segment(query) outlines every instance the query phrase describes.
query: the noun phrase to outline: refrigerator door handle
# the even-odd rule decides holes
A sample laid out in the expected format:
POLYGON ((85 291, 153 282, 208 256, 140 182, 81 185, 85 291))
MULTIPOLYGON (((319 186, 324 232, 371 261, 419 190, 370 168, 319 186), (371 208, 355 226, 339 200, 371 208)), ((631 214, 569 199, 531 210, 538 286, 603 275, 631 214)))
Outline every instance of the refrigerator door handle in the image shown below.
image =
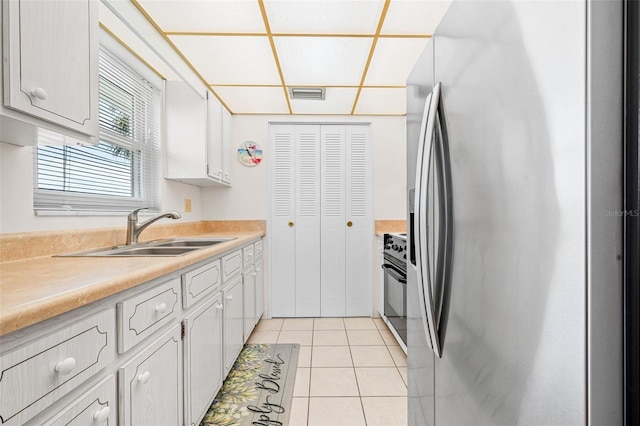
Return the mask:
POLYGON ((415 228, 416 254, 416 268, 422 318, 428 334, 427 339, 436 355, 441 358, 441 351, 435 314, 435 307, 433 293, 432 272, 432 266, 429 260, 429 247, 430 235, 428 227, 428 188, 431 172, 430 167, 433 153, 435 132, 441 85, 437 83, 431 94, 427 99, 419 141, 416 175, 415 206, 417 219, 415 228))

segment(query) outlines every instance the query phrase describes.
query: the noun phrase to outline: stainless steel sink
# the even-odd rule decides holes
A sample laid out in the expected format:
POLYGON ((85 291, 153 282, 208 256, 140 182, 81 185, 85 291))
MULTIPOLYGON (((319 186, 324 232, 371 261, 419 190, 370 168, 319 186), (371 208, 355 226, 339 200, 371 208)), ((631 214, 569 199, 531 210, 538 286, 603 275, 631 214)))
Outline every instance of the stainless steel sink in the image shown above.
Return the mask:
POLYGON ((149 256, 156 257, 179 256, 220 243, 236 239, 234 238, 180 238, 178 239, 172 239, 158 240, 140 244, 119 246, 94 249, 78 252, 62 254, 56 256, 63 257, 122 257, 149 256))

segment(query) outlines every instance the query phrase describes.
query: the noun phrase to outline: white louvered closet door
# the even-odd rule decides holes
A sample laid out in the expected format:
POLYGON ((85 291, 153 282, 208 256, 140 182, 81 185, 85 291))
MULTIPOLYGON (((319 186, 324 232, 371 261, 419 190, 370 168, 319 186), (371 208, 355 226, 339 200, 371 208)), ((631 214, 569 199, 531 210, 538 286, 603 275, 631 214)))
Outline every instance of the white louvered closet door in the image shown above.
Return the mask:
POLYGON ((321 313, 321 268, 320 261, 321 257, 320 184, 320 125, 297 125, 295 133, 296 137, 295 156, 296 161, 295 178, 295 193, 296 197, 295 220, 295 280, 296 284, 295 294, 296 306, 295 313, 297 317, 318 317, 321 313))
POLYGON ((270 218, 270 252, 269 256, 271 264, 270 273, 270 293, 271 315, 275 317, 294 317, 296 313, 296 269, 295 188, 295 149, 296 125, 271 125, 269 129, 271 145, 271 195, 270 218))
POLYGON ((321 227, 322 231, 321 244, 321 313, 322 317, 345 316, 346 310, 346 286, 345 265, 346 261, 345 244, 345 206, 346 185, 345 172, 345 125, 323 125, 321 131, 321 171, 322 188, 321 193, 321 227))
POLYGON ((346 251, 346 274, 346 316, 370 316, 372 312, 372 293, 373 279, 372 272, 373 242, 374 234, 372 208, 372 178, 370 165, 371 161, 370 127, 362 125, 346 126, 346 144, 345 148, 346 160, 346 235, 345 239, 346 251))

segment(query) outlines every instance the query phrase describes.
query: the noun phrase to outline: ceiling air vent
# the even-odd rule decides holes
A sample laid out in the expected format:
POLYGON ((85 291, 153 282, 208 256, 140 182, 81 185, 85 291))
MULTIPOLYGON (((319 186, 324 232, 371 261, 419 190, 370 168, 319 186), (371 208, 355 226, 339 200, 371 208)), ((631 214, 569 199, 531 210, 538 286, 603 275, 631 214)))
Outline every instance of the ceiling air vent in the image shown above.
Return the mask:
POLYGON ((325 92, 326 88, 316 88, 294 87, 289 87, 289 94, 291 99, 317 100, 325 100, 325 92))

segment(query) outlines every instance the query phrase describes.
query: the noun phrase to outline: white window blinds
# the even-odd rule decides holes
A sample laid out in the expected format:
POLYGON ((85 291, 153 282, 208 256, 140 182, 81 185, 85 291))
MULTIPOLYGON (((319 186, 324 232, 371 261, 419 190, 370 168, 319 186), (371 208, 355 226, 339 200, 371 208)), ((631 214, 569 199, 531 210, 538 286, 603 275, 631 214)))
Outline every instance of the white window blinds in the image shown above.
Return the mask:
POLYGON ((35 150, 34 211, 69 211, 100 212, 128 211, 140 207, 150 207, 154 210, 159 210, 159 191, 160 91, 103 47, 101 47, 99 58, 99 107, 100 143, 93 146, 40 146, 35 150))

